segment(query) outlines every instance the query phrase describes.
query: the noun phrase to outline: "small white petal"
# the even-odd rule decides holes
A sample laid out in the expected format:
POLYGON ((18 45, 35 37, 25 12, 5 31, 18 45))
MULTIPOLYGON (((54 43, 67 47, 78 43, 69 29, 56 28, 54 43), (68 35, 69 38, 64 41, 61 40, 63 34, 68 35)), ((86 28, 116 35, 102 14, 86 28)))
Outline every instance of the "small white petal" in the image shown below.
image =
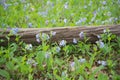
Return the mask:
POLYGON ((64 19, 64 23, 67 23, 67 19, 64 19))
POLYGON ((80 38, 84 38, 84 32, 80 32, 79 35, 80 38))
POLYGON ((77 39, 75 38, 73 38, 73 43, 76 44, 77 43, 77 39))
POLYGON ((61 46, 65 46, 66 45, 66 41, 65 40, 61 40, 63 41, 60 41, 59 45, 61 46))
POLYGON ((51 35, 54 36, 56 35, 56 32, 55 31, 51 31, 51 35))
POLYGON ((60 52, 61 48, 59 46, 57 47, 56 48, 56 52, 60 52))
POLYGON ((83 63, 87 60, 84 58, 80 59, 79 60, 80 63, 83 63))

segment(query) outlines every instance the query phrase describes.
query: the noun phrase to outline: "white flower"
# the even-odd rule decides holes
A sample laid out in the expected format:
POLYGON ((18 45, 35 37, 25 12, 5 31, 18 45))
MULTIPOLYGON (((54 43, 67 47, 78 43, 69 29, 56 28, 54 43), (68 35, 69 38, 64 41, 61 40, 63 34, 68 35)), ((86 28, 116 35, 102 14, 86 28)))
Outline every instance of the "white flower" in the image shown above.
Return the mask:
POLYGON ((97 61, 98 64, 102 64, 101 63, 100 59, 99 61, 97 61))
POLYGON ((32 6, 31 9, 31 11, 34 11, 35 10, 32 6))
POLYGON ((59 45, 61 46, 65 46, 66 45, 66 41, 65 40, 61 40, 63 41, 60 41, 59 45))
POLYGON ((39 32, 37 35, 36 33, 36 39, 40 38, 39 32))
POLYGON ((99 61, 101 60, 97 61, 97 63, 102 65, 105 66, 107 65, 106 61, 99 61))
POLYGON ((101 61, 101 65, 106 66, 107 65, 106 61, 101 61))
POLYGON ((57 47, 56 48, 56 52, 60 52, 61 48, 59 46, 57 47))
POLYGON ((32 27, 32 23, 28 23, 28 27, 31 28, 32 27))
POLYGON ((55 31, 51 31, 50 33, 53 37, 54 35, 55 37, 56 33, 55 31))
POLYGON ((103 1, 102 4, 105 5, 106 5, 106 1, 103 1))
POLYGON ((67 1, 64 5, 64 8, 67 9, 68 9, 68 5, 67 1))
POLYGON ((97 35, 97 38, 100 39, 101 38, 100 35, 97 35))
POLYGON ((14 33, 14 35, 18 33, 19 31, 19 29, 17 28, 12 28, 11 31, 13 35, 14 33))
POLYGON ((25 48, 25 49, 30 50, 32 50, 32 44, 27 44, 25 48))
POLYGON ((76 44, 77 43, 77 39, 75 38, 73 38, 73 43, 76 44))
POLYGON ((105 46, 104 42, 103 42, 100 40, 95 42, 99 45, 100 48, 103 48, 105 46))
POLYGON ((50 52, 46 52, 45 57, 47 60, 49 58, 51 53, 50 52))
POLYGON ((84 63, 86 60, 87 59, 83 58, 78 60, 80 63, 84 63))
POLYGON ((64 23, 67 23, 67 19, 64 19, 64 23))
POLYGON ((36 40, 39 44, 40 42, 40 35, 38 34, 36 34, 36 40))
POLYGON ((104 44, 101 40, 100 42, 100 48, 103 48, 104 46, 104 44))
POLYGON ((79 35, 79 36, 81 39, 84 38, 84 32, 80 32, 79 35))

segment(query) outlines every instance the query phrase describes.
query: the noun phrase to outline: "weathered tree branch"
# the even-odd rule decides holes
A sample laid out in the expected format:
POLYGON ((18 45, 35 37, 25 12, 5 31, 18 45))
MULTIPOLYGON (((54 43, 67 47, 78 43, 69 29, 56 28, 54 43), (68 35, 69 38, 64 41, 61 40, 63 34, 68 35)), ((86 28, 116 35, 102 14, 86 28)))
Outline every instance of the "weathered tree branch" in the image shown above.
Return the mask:
MULTIPOLYGON (((51 30, 52 31, 55 31, 56 33, 57 34, 53 37, 51 39, 52 42, 57 42, 55 41, 59 42, 59 41, 64 39, 65 40, 69 43, 72 42, 73 38, 76 38, 78 40, 84 40, 80 38, 79 35, 80 32, 84 32, 89 39, 89 41, 94 42, 97 40, 98 40, 97 35, 98 35, 102 34, 104 29, 109 29, 111 33, 116 34, 114 35, 120 36, 120 25, 113 25, 111 26, 92 26, 94 27, 90 26, 86 27, 85 26, 81 27, 68 27, 52 28, 20 28, 18 34, 19 35, 21 36, 20 41, 23 41, 27 43, 38 44, 38 42, 36 40, 36 34, 41 33, 45 33, 49 34, 51 30)), ((2 35, 0 34, 0 39, 4 39, 5 41, 5 42, 0 44, 1 45, 5 45, 7 44, 7 40, 5 36, 9 34, 10 32, 10 30, 8 30, 0 29, 0 33, 3 33, 2 35)), ((15 35, 11 35, 10 37, 10 41, 13 42, 15 41, 15 35)))

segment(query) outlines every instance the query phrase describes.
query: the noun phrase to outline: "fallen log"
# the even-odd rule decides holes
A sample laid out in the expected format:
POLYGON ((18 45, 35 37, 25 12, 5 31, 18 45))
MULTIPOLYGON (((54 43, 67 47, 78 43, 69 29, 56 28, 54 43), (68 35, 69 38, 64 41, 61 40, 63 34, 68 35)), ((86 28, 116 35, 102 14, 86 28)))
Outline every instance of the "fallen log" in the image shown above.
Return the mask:
MULTIPOLYGON (((19 28, 19 30, 17 34, 20 35, 21 39, 20 37, 20 41, 24 41, 25 43, 38 44, 39 44, 36 40, 36 34, 41 33, 51 34, 49 33, 52 31, 56 32, 56 35, 51 38, 51 41, 54 42, 59 42, 61 40, 66 40, 68 44, 69 42, 70 44, 73 40, 73 38, 76 38, 78 40, 82 40, 84 39, 80 38, 79 33, 83 32, 84 34, 85 32, 86 37, 88 37, 90 42, 94 42, 93 43, 97 40, 98 40, 97 34, 98 35, 99 35, 103 33, 103 30, 109 29, 111 33, 116 34, 114 35, 120 36, 120 25, 112 25, 107 26, 91 26, 85 27, 87 26, 79 27, 68 27, 52 28, 19 28)), ((6 35, 8 35, 10 33, 11 29, 0 29, 0 33, 3 33, 1 34, 0 35, 0 39, 1 39, 5 40, 4 44, 3 41, 0 45, 7 45, 8 41, 7 43, 6 35)), ((11 35, 10 38, 10 42, 14 42, 15 40, 16 35, 11 35)))

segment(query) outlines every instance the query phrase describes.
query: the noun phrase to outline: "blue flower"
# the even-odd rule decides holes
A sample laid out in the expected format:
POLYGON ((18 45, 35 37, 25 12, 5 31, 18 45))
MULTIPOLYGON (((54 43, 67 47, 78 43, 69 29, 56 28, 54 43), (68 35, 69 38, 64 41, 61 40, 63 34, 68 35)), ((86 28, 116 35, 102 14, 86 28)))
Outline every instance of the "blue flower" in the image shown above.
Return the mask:
POLYGON ((51 53, 50 52, 46 52, 45 57, 47 60, 49 58, 51 53))
POLYGON ((16 35, 19 31, 19 29, 17 28, 12 28, 11 30, 12 34, 16 35))
POLYGON ((104 41, 103 43, 100 39, 99 41, 96 41, 96 42, 100 48, 103 48, 105 46, 104 41))
POLYGON ((100 61, 100 60, 96 62, 99 64, 105 66, 107 65, 107 62, 105 61, 100 61))
POLYGON ((82 40, 84 37, 84 32, 80 32, 79 35, 79 36, 82 40))
POLYGON ((38 34, 36 34, 36 40, 39 44, 40 42, 40 35, 38 34))
POLYGON ((64 19, 64 23, 67 23, 67 19, 64 19))
POLYGON ((61 46, 65 46, 66 45, 66 41, 65 40, 61 40, 63 41, 60 41, 59 45, 61 46))
POLYGON ((28 27, 31 28, 33 26, 32 23, 28 23, 28 27))
POLYGON ((61 48, 59 46, 57 47, 56 48, 56 52, 60 52, 61 48))
POLYGON ((55 31, 51 31, 50 33, 53 37, 54 35, 55 37, 56 33, 55 31))
POLYGON ((82 58, 78 60, 80 63, 83 63, 87 60, 84 58, 82 58))

